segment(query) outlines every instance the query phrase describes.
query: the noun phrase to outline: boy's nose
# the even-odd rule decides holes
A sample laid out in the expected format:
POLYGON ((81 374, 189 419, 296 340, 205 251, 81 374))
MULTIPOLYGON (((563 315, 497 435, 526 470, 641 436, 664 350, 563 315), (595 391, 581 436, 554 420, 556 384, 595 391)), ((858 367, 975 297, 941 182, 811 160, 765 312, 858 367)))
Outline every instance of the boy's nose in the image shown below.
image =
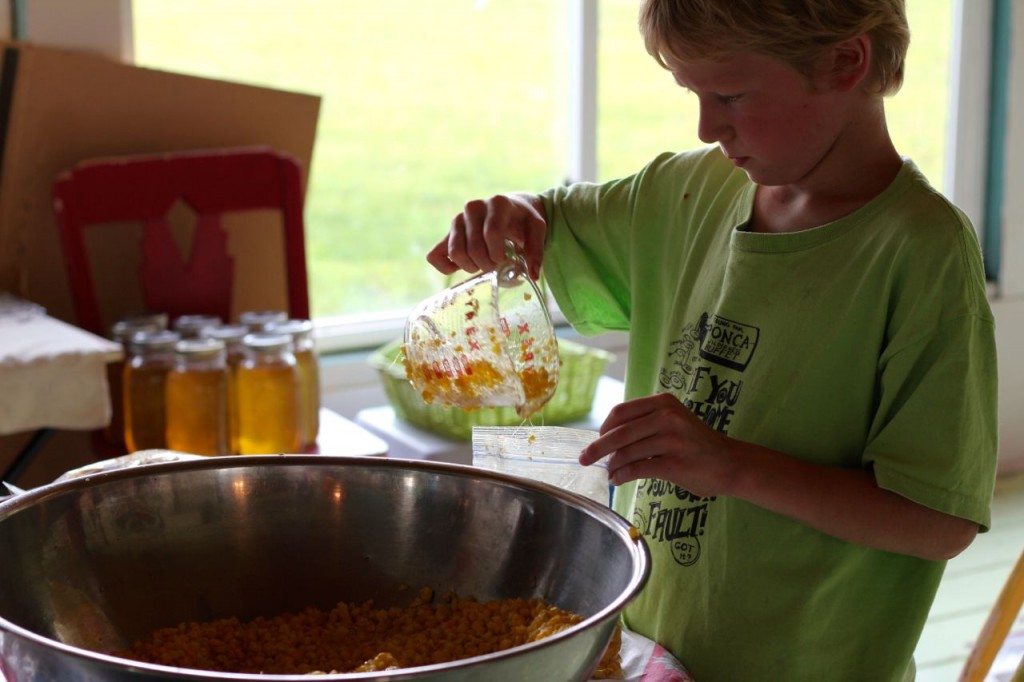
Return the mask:
POLYGON ((720 106, 712 102, 701 101, 699 108, 698 128, 697 133, 700 140, 706 144, 719 142, 729 135, 729 127, 720 110, 720 106))

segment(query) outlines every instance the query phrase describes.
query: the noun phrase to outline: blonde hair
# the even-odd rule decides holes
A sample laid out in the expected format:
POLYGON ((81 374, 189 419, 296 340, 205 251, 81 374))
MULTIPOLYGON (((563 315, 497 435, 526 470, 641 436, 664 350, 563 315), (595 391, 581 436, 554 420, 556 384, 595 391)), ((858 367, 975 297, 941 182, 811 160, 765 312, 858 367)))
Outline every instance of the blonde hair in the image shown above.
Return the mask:
POLYGON ((781 59, 810 78, 814 65, 835 44, 862 34, 870 36, 873 55, 868 87, 871 92, 882 95, 894 94, 903 83, 905 58, 910 36, 903 0, 643 0, 639 16, 639 26, 647 50, 663 67, 668 68, 666 58, 685 63, 722 59, 737 52, 749 51, 781 59))

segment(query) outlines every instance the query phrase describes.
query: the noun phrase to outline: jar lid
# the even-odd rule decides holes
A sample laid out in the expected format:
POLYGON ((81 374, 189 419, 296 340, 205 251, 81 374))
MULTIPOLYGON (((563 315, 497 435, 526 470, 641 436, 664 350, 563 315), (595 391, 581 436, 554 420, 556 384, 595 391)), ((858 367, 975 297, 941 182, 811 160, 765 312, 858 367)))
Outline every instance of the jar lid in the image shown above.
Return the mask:
POLYGON ((158 330, 154 331, 145 331, 137 332, 131 336, 130 341, 131 347, 136 350, 146 351, 173 350, 177 342, 181 339, 181 335, 175 331, 165 330, 158 330))
POLYGON ((225 345, 222 340, 213 338, 196 338, 192 339, 183 339, 178 341, 175 346, 176 352, 181 355, 185 355, 201 357, 212 356, 222 353, 225 349, 225 345))
POLYGON ((291 347, 292 341, 292 335, 273 332, 254 332, 246 335, 243 340, 244 345, 248 348, 260 351, 266 351, 286 349, 291 347))
POLYGON ((215 327, 221 323, 221 318, 216 315, 182 315, 174 320, 174 330, 179 333, 182 337, 194 338, 199 336, 202 331, 208 327, 215 327))
POLYGON ((264 330, 270 324, 283 322, 287 320, 288 316, 287 312, 279 310, 260 310, 258 311, 248 311, 242 312, 239 316, 239 323, 247 326, 251 331, 255 332, 264 330))
POLYGON ((272 323, 267 327, 267 331, 290 334, 294 336, 311 335, 313 331, 313 324, 311 320, 305 319, 289 319, 284 321, 272 323))
POLYGON ((132 318, 119 321, 112 326, 110 334, 111 339, 124 343, 130 341, 133 335, 140 332, 153 332, 165 329, 155 322, 142 319, 136 319, 132 318))
POLYGON ((242 324, 223 324, 216 326, 203 328, 200 332, 200 336, 215 339, 219 339, 225 342, 232 342, 241 341, 250 331, 248 327, 242 324))
POLYGON ((220 325, 223 321, 219 316, 211 315, 193 314, 195 315, 182 315, 175 319, 174 324, 174 330, 181 332, 197 332, 203 328, 220 325))
POLYGON ((216 315, 194 314, 182 315, 176 318, 174 324, 175 330, 184 327, 188 327, 193 328, 199 326, 214 326, 222 324, 222 319, 216 315))

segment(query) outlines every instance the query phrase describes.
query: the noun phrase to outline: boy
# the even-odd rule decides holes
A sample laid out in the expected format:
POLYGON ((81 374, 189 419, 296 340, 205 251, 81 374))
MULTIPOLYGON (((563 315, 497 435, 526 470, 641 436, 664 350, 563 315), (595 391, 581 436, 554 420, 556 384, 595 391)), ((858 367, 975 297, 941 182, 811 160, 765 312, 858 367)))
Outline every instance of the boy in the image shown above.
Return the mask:
POLYGON ((597 440, 580 454, 582 465, 607 457, 617 511, 638 526, 652 551, 653 567, 648 586, 624 613, 624 625, 666 646, 700 682, 763 680, 903 680, 915 677, 912 655, 946 562, 988 527, 996 454, 996 370, 993 327, 977 240, 965 216, 930 187, 911 161, 900 158, 887 132, 882 98, 900 87, 909 35, 902 0, 644 0, 639 19, 647 49, 700 103, 699 137, 715 147, 657 158, 631 178, 469 202, 427 258, 440 271, 491 269, 502 256, 504 238, 521 244, 535 277, 543 260, 546 280, 569 321, 583 334, 629 330, 626 401, 610 411, 597 440))

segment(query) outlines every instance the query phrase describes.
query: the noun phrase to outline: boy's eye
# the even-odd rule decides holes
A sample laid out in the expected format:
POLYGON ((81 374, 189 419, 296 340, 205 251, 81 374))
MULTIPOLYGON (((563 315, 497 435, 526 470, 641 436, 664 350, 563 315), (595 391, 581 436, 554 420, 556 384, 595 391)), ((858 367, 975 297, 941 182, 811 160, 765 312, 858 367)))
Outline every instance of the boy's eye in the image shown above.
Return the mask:
POLYGON ((742 94, 735 94, 731 95, 718 95, 718 100, 724 104, 732 104, 737 102, 742 99, 742 94))

